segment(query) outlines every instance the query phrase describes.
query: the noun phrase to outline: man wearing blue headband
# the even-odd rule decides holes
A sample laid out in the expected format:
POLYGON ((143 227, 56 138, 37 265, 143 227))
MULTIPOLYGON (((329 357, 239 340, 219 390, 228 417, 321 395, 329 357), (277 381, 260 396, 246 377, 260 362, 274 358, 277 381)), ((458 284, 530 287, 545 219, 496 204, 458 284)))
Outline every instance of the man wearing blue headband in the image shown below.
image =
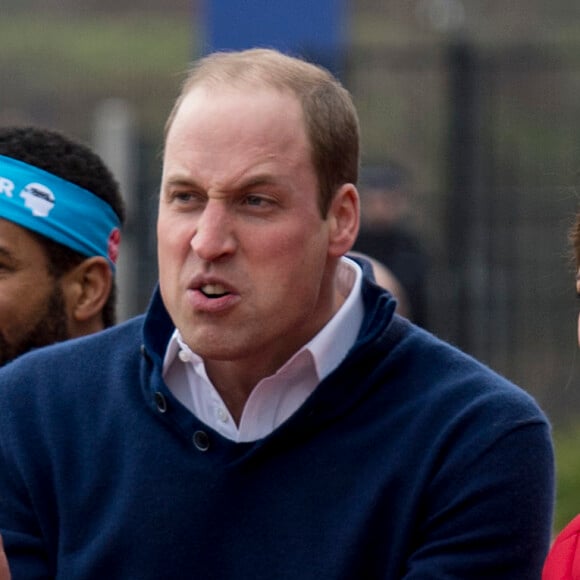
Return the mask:
MULTIPOLYGON (((14 578, 181 580, 429 580, 486 578, 500 580, 538 579, 550 541, 554 469, 548 421, 532 397, 485 366, 396 314, 393 296, 374 282, 368 262, 345 257, 355 242, 359 221, 358 171, 359 137, 357 114, 350 95, 327 70, 269 49, 211 54, 196 62, 167 123, 157 225, 159 282, 146 313, 106 331, 32 352, 0 370, 0 529, 14 578)), ((54 202, 41 188, 34 200, 40 213, 54 202)))
POLYGON ((31 127, 0 127, 0 366, 32 349, 101 330, 115 323, 115 292, 114 271, 120 237, 120 227, 124 217, 124 208, 118 185, 100 157, 87 147, 55 131, 31 127))

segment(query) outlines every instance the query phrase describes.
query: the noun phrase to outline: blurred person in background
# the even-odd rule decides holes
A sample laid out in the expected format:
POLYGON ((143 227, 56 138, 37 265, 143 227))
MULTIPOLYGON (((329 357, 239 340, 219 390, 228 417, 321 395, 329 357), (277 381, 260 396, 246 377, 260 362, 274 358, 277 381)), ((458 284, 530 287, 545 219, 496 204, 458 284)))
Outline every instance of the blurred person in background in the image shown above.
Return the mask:
POLYGON ((398 283, 406 298, 407 307, 406 312, 407 317, 420 326, 426 326, 428 317, 427 298, 427 278, 428 258, 420 239, 410 223, 411 209, 410 177, 405 169, 394 161, 385 164, 362 166, 359 187, 361 199, 361 228, 353 249, 374 258, 388 269, 398 283))
MULTIPOLYGON (((580 515, 578 515, 558 534, 547 557, 542 576, 542 580, 580 580, 580 515)), ((576 268, 576 292, 580 298, 580 211, 576 215, 575 223, 570 233, 570 239, 573 250, 576 268)), ((578 320, 578 343, 580 347, 580 314, 578 320)))
POLYGON ((101 330, 115 323, 116 289, 114 274, 120 239, 120 229, 124 219, 124 207, 118 184, 99 156, 86 146, 58 132, 41 127, 0 127, 0 366, 33 349, 101 330))
POLYGON ((369 262, 371 266, 374 278, 376 283, 390 292, 396 301, 396 313, 407 318, 411 318, 411 313, 409 299, 406 292, 401 283, 396 277, 391 270, 378 260, 366 254, 358 252, 352 251, 348 253, 348 257, 359 257, 369 262))
POLYGON ((145 314, 101 333, 31 352, 0 370, 0 526, 13 575, 18 578, 261 579, 292 580, 475 578, 538 578, 549 546, 553 502, 553 457, 548 421, 531 396, 485 366, 398 315, 392 295, 372 281, 369 264, 348 258, 359 228, 359 127, 351 96, 327 70, 271 49, 212 54, 195 62, 167 122, 157 224, 159 285, 145 314))

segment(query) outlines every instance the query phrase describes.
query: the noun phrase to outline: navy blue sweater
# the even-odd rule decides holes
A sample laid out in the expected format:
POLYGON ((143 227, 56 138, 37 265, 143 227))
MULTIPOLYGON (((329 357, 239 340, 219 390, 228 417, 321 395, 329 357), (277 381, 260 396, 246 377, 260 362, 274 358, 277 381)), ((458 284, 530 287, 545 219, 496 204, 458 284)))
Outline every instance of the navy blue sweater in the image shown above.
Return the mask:
POLYGON ((467 356, 393 314, 393 300, 366 280, 363 289, 366 315, 360 335, 350 354, 294 415, 267 437, 252 443, 233 443, 200 422, 173 397, 161 378, 162 357, 173 327, 157 293, 146 315, 99 334, 29 353, 0 371, 0 526, 15 580, 49 578, 72 580, 111 579, 321 580, 326 579, 538 579, 549 541, 553 495, 553 458, 547 421, 530 396, 467 356))

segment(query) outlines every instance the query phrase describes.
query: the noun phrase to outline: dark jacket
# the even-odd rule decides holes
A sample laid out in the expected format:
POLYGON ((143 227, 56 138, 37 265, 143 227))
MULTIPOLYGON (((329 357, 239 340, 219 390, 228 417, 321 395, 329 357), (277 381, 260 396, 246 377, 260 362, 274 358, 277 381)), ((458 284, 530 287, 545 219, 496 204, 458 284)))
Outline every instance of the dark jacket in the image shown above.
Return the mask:
POLYGON ((553 496, 553 459, 547 420, 529 395, 467 356, 393 314, 392 297, 367 280, 362 284, 366 314, 360 336, 346 359, 321 384, 299 410, 269 436, 252 443, 233 443, 203 424, 174 398, 161 378, 162 358, 173 327, 157 292, 146 315, 97 335, 71 341, 23 356, 0 371, 0 527, 15 579, 165 579, 266 580, 491 578, 511 580, 539 578, 549 541, 553 496))

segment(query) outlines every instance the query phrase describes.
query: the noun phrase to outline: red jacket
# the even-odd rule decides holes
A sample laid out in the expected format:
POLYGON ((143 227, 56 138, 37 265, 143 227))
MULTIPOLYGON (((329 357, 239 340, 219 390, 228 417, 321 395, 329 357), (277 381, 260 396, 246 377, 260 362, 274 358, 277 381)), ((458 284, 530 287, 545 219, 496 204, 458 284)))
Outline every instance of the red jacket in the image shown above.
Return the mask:
POLYGON ((542 580, 580 580, 580 515, 578 515, 565 527, 557 537, 552 546, 545 562, 542 575, 542 580))

